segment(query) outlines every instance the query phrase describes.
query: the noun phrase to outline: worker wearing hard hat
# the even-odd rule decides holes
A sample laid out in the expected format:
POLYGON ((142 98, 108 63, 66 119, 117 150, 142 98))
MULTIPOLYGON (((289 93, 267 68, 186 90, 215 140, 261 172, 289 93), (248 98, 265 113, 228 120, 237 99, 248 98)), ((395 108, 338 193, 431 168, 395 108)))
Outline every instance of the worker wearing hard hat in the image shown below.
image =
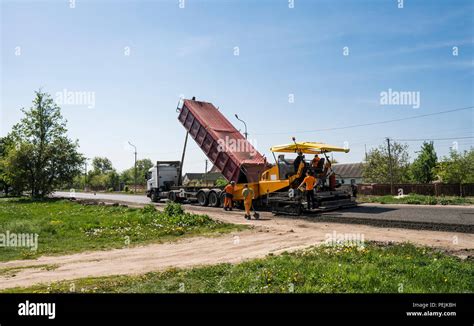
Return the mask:
POLYGON ((232 180, 224 189, 225 192, 224 197, 224 209, 225 211, 229 210, 232 211, 232 202, 235 184, 234 180, 233 182, 232 180))
POLYGON ((251 216, 250 212, 252 205, 252 201, 254 197, 254 193, 253 189, 249 188, 247 184, 245 184, 243 189, 242 193, 244 200, 245 214, 245 218, 249 220, 250 220, 251 216))
POLYGON ((314 187, 316 183, 316 178, 314 177, 312 172, 308 171, 307 170, 307 175, 304 179, 303 181, 298 188, 303 187, 301 186, 306 185, 306 192, 307 200, 308 210, 315 207, 314 202, 314 187))

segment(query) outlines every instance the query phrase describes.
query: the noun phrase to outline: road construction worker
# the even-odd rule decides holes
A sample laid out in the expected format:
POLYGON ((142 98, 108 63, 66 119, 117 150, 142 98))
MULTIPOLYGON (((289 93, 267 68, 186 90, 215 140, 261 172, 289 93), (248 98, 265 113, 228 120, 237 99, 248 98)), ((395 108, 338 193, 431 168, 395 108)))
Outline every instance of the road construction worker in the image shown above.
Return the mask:
POLYGON ((233 182, 232 180, 224 189, 225 193, 224 202, 224 209, 225 211, 229 210, 232 211, 232 202, 235 184, 234 180, 233 182))
POLYGON ((314 170, 315 169, 318 167, 318 164, 320 160, 319 156, 316 154, 311 162, 311 166, 314 170))
POLYGON ((324 168, 322 172, 322 173, 319 174, 319 177, 323 179, 324 182, 327 176, 328 176, 331 169, 331 163, 329 159, 328 158, 325 164, 324 163, 324 168))
POLYGON ((307 171, 306 176, 303 181, 298 188, 303 186, 304 184, 306 187, 306 192, 308 209, 309 211, 312 207, 313 209, 315 208, 314 201, 314 187, 316 183, 316 179, 311 171, 307 171))
POLYGON ((254 193, 253 189, 249 188, 247 184, 245 184, 243 189, 242 193, 244 200, 245 213, 245 217, 246 219, 250 219, 251 217, 250 211, 252 206, 252 201, 254 197, 254 193))
POLYGON ((300 164, 304 159, 304 156, 301 150, 298 150, 297 155, 297 156, 293 162, 294 166, 295 173, 298 173, 298 171, 300 164))

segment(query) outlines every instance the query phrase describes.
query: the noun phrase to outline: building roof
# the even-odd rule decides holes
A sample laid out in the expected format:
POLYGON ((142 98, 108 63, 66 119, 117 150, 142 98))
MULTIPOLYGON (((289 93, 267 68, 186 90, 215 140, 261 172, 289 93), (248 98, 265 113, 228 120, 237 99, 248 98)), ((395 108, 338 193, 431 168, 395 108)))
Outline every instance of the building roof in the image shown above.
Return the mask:
POLYGON ((338 177, 339 176, 343 178, 362 178, 363 163, 343 163, 339 164, 334 164, 333 163, 332 168, 338 177))

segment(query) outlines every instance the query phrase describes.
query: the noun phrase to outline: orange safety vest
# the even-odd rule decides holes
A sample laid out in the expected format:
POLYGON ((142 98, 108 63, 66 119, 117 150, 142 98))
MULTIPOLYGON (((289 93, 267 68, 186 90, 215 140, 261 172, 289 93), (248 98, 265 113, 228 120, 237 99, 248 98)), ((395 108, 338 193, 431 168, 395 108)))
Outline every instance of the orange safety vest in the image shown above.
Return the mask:
POLYGON ((312 163, 312 167, 317 167, 318 163, 320 160, 319 156, 318 158, 313 158, 312 163))
POLYGON ((233 194, 233 186, 229 184, 230 185, 228 185, 224 188, 225 192, 229 194, 233 194))
POLYGON ((304 182, 306 185, 306 190, 309 191, 313 190, 316 182, 316 179, 312 176, 306 176, 304 180, 304 182))

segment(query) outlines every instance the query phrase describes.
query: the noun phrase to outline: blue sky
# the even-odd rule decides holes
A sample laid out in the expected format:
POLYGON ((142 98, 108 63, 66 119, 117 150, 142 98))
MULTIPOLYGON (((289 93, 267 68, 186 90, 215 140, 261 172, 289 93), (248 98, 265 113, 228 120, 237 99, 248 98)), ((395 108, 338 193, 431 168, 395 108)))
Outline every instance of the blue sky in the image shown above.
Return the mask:
MULTIPOLYGON (((446 155, 455 140, 462 151, 473 146, 473 133, 474 109, 372 126, 316 132, 301 132, 410 117, 474 105, 473 88, 473 8, 472 1, 453 1, 405 0, 403 8, 398 8, 398 0, 311 1, 296 0, 290 9, 287 0, 249 1, 185 0, 185 8, 180 8, 180 1, 75 1, 75 8, 70 8, 69 1, 9 1, 1 0, 1 82, 0 135, 5 135, 21 117, 20 109, 31 105, 34 90, 41 88, 53 95, 64 90, 93 92, 96 101, 93 109, 83 105, 64 105, 61 112, 68 121, 69 137, 79 140, 81 150, 87 157, 108 156, 119 171, 133 164, 132 149, 125 144, 130 141, 137 145, 139 158, 162 160, 180 159, 185 130, 178 121, 175 109, 180 95, 214 103, 239 129, 243 125, 233 117, 235 112, 248 123, 250 138, 261 152, 271 157, 268 149, 273 145, 290 142, 293 135, 302 141, 321 141, 341 146, 347 142, 352 152, 334 156, 341 162, 357 162, 363 159, 365 145, 369 149, 380 145, 386 136, 394 139, 453 138, 434 142, 439 156, 446 155), (380 105, 380 93, 388 90, 420 92, 420 107, 416 109, 409 105, 380 105), (458 56, 453 55, 453 46, 458 47, 458 56), (349 55, 343 55, 344 47, 348 47, 349 55), (294 95, 294 103, 289 102, 289 94, 294 95)), ((189 172, 203 171, 205 156, 191 140, 184 169, 189 172)), ((421 142, 409 142, 411 157, 416 155, 421 142)))

